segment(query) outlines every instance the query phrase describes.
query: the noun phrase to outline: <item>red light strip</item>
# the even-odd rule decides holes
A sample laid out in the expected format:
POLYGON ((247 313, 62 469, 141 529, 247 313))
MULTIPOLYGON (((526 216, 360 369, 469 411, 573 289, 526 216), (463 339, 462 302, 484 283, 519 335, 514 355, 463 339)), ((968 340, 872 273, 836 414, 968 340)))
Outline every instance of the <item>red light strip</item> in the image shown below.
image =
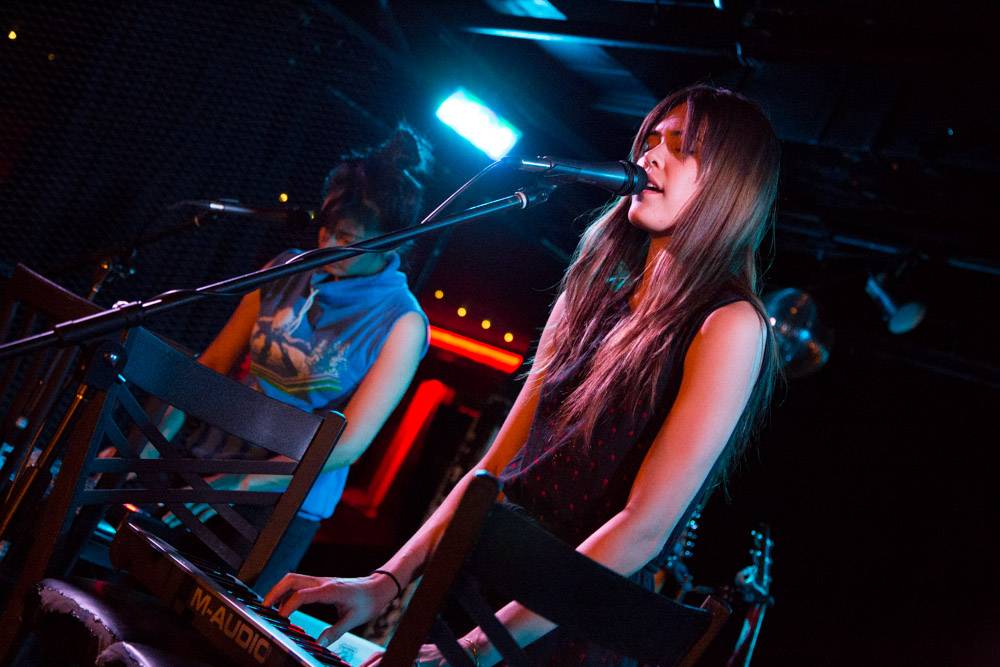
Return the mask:
POLYGON ((476 362, 507 373, 512 373, 519 369, 524 361, 523 356, 467 337, 435 326, 430 326, 430 345, 443 350, 449 351, 476 362))
POLYGON ((438 380, 426 380, 418 386, 385 452, 382 462, 370 483, 364 490, 347 488, 344 493, 344 500, 370 518, 374 518, 387 493, 413 446, 429 426, 440 405, 449 403, 454 399, 455 390, 438 380))

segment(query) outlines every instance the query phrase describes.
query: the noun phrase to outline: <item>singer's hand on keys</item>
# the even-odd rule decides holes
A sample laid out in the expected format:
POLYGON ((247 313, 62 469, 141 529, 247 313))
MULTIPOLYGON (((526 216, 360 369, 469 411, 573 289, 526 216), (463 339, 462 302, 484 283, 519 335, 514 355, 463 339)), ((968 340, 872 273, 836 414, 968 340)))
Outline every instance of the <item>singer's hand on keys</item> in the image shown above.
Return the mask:
POLYGON ((396 592, 394 584, 384 576, 371 576, 356 578, 319 577, 290 573, 281 579, 264 598, 265 606, 277 606, 279 614, 286 616, 303 605, 315 603, 333 605, 337 613, 337 621, 323 632, 317 640, 320 644, 327 646, 338 639, 345 632, 374 618, 391 602, 396 592))

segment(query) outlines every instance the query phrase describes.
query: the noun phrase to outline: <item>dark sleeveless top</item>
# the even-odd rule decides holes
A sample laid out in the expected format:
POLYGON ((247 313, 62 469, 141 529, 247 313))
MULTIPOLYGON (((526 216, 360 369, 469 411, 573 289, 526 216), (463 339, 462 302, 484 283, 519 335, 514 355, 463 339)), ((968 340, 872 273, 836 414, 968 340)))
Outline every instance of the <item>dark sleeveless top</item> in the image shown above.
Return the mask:
MULTIPOLYGON (((609 404, 596 425, 589 448, 585 448, 579 438, 553 438, 554 418, 561 403, 579 383, 588 358, 581 358, 557 377, 547 379, 543 385, 537 409, 527 441, 501 474, 504 493, 508 501, 523 508, 527 514, 555 535, 575 547, 625 507, 634 480, 649 448, 673 405, 679 389, 687 350, 704 321, 714 310, 741 299, 738 294, 727 290, 690 318, 680 329, 658 380, 652 408, 634 415, 631 406, 609 404)), ((533 664, 627 664, 631 662, 592 644, 570 640, 558 629, 528 647, 533 664)), ((718 461, 692 504, 678 522, 664 550, 665 555, 687 521, 695 504, 707 494, 718 470, 718 461)), ((642 570, 632 577, 633 581, 652 589, 652 574, 658 567, 652 566, 642 570)), ((600 344, 603 335, 597 337, 591 352, 600 344)), ((622 306, 621 318, 627 315, 627 303, 622 306)), ((611 321, 604 334, 614 325, 611 321)))
POLYGON ((595 427, 589 448, 585 449, 579 438, 553 438, 554 418, 561 403, 578 384, 588 359, 582 357, 558 377, 546 381, 543 385, 537 409, 527 441, 501 475, 504 492, 509 501, 521 506, 536 520, 560 538, 576 546, 624 507, 634 480, 649 448, 671 409, 680 386, 685 355, 698 330, 712 311, 742 298, 735 294, 727 293, 711 302, 682 326, 673 344, 658 382, 651 410, 640 410, 635 416, 630 406, 608 405, 595 427))

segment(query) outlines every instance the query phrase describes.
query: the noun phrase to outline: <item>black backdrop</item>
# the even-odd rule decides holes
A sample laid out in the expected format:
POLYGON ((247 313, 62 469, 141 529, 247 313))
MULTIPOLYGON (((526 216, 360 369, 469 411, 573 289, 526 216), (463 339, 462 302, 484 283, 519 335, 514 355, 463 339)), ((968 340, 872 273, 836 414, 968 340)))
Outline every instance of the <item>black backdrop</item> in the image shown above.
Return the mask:
MULTIPOLYGON (((433 94, 333 21, 293 3, 106 3, 96 5, 4 6, 2 32, 16 28, 18 38, 0 43, 0 259, 8 270, 18 260, 83 293, 101 251, 181 223, 185 214, 166 209, 172 201, 228 197, 274 206, 283 191, 292 205, 315 206, 323 176, 338 155, 352 147, 378 142, 398 119, 406 118, 436 141, 439 157, 456 148, 431 119, 433 94)), ((843 327, 831 364, 815 376, 789 382, 756 449, 731 487, 732 503, 716 498, 706 512, 702 540, 692 566, 700 581, 722 584, 747 562, 747 531, 762 519, 771 523, 776 537, 775 607, 767 616, 758 651, 758 664, 995 664, 998 658, 997 485, 996 390, 986 384, 884 353, 893 341, 850 322, 875 319, 854 302, 829 295, 826 314, 843 327)), ((310 245, 312 232, 272 224, 225 220, 143 247, 134 261, 135 275, 108 283, 97 299, 105 305, 178 287, 191 287, 255 268, 288 245, 310 245)), ((540 325, 561 265, 557 257, 516 234, 490 245, 473 235, 456 233, 429 284, 489 295, 526 332, 540 325), (511 269, 511 263, 532 266, 526 278, 511 269)), ((975 335, 988 327, 991 287, 951 277, 952 290, 939 289, 937 327, 986 349, 996 345, 975 335)), ((206 345, 234 304, 204 302, 161 318, 151 326, 196 350, 206 345)), ((441 197, 482 163, 457 156, 429 182, 430 201, 441 197)), ((780 259, 770 275, 775 284, 807 283, 815 266, 780 259)), ((568 196, 545 215, 568 216, 586 203, 568 196)), ((426 247, 412 257, 416 266, 426 262, 426 247)))
MULTIPOLYGON (((19 36, 4 43, 4 175, 2 201, 4 261, 23 261, 70 286, 88 286, 98 253, 183 223, 192 210, 166 210, 173 202, 227 197, 258 205, 279 206, 278 194, 287 193, 290 204, 315 209, 325 174, 343 152, 382 141, 403 106, 385 114, 386 121, 356 113, 340 90, 371 101, 411 95, 386 67, 328 23, 320 33, 322 46, 302 43, 303 32, 309 33, 293 3, 264 3, 249 12, 227 3, 103 3, 99 6, 7 10, 10 24, 19 26, 19 36)), ((132 277, 108 285, 100 301, 148 297, 169 287, 194 286, 253 269, 289 245, 315 244, 314 234, 246 220, 229 220, 141 248, 132 277)), ((233 304, 211 303, 174 313, 159 325, 164 332, 200 349, 218 328, 233 304)))

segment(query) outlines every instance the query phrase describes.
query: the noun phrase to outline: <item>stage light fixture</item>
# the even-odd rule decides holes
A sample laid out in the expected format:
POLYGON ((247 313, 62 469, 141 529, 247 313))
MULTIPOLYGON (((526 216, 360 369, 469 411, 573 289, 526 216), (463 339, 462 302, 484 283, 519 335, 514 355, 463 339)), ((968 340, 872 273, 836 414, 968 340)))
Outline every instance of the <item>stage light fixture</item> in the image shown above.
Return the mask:
POLYGON ((511 16, 529 17, 537 19, 558 20, 566 20, 567 17, 547 0, 486 0, 487 4, 497 12, 511 16))
POLYGON ((488 319, 484 319, 481 323, 481 327, 485 330, 487 330, 491 328, 492 324, 490 320, 488 319))
POLYGON ((811 296, 805 291, 795 288, 787 288, 772 292, 765 296, 763 301, 778 345, 778 353, 786 375, 791 378, 806 376, 820 369, 829 359, 832 340, 832 334, 819 320, 817 307, 811 296))
POLYGON ((8 34, 8 38, 11 40, 16 40, 18 35, 17 34, 15 30, 10 30, 8 34))
POLYGON ((866 292, 879 307, 882 312, 882 316, 890 332, 897 335, 911 331, 919 325, 925 315, 926 309, 924 304, 914 301, 898 306, 896 302, 886 289, 885 284, 886 277, 884 273, 876 275, 869 274, 865 288, 866 292))
POLYGON ((288 194, 283 192, 279 194, 278 198, 281 203, 286 203, 289 199, 288 194))
POLYGON ((498 160, 510 151, 523 134, 518 129, 487 107, 484 103, 464 89, 458 89, 437 108, 436 115, 439 119, 494 160, 498 160))
POLYGON ((444 291, 439 289, 434 291, 434 295, 433 293, 435 299, 440 300, 444 298, 444 291))
POLYGON ((468 312, 466 308, 464 307, 459 307, 457 310, 457 315, 464 318, 466 316, 468 312))
POLYGON ((503 338, 505 342, 509 343, 513 342, 514 338, 513 334, 509 332, 508 332, 504 334, 503 338))

